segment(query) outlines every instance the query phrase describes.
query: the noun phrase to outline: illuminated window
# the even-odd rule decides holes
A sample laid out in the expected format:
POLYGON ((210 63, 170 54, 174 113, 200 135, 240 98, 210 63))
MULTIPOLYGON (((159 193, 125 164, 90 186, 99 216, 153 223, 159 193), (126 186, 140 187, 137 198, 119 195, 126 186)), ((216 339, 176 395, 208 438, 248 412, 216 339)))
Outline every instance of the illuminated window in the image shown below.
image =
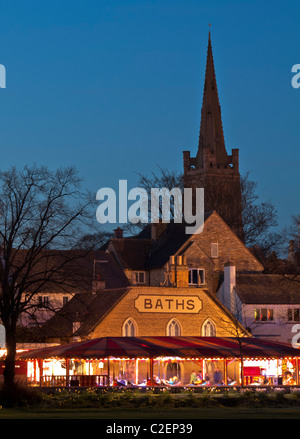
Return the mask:
POLYGON ((208 337, 212 337, 216 336, 216 327, 212 320, 209 319, 205 321, 202 327, 202 336, 208 337))
POLYGON ((173 319, 168 323, 167 328, 167 336, 180 336, 181 334, 181 329, 179 324, 177 320, 175 319, 173 319))
POLYGON ((137 325, 135 321, 131 318, 128 318, 123 325, 123 336, 130 337, 135 337, 137 334, 137 325))
POLYGON ((201 285, 205 284, 205 270, 203 269, 199 269, 193 268, 189 270, 189 284, 192 285, 201 285))
POLYGON ((274 319, 274 314, 273 309, 269 308, 260 308, 254 310, 254 320, 257 321, 273 321, 274 319))

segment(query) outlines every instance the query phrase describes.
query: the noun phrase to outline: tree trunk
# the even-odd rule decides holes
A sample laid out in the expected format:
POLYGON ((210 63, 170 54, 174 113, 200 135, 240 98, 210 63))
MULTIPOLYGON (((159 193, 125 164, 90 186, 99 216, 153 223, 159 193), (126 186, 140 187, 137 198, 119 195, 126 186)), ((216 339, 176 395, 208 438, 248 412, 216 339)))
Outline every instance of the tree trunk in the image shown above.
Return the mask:
POLYGON ((4 389, 11 390, 14 386, 15 369, 16 347, 16 332, 12 327, 6 329, 6 345, 7 353, 5 361, 5 368, 3 373, 4 377, 4 389))
POLYGON ((242 355, 240 360, 241 362, 241 386, 243 389, 244 385, 244 361, 242 355))

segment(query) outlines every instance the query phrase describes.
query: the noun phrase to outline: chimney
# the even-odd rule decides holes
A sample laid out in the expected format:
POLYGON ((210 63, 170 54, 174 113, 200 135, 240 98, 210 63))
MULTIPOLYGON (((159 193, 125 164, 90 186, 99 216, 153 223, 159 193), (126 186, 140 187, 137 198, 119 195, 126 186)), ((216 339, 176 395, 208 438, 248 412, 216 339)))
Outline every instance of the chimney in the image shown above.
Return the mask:
POLYGON ((97 276, 92 282, 92 294, 96 294, 97 292, 101 290, 105 290, 106 286, 106 284, 105 280, 101 280, 100 276, 97 276))
POLYGON ((104 279, 102 279, 101 272, 101 268, 99 271, 99 263, 103 262, 107 262, 94 259, 93 268, 92 290, 92 294, 96 294, 99 290, 104 290, 106 287, 106 283, 104 279), (98 262, 98 266, 97 264, 98 262))
POLYGON ((186 262, 186 256, 182 255, 184 256, 175 256, 177 257, 171 256, 170 258, 169 265, 171 274, 171 278, 172 284, 176 286, 177 287, 186 287, 186 289, 189 285, 189 269, 186 262))
POLYGON ((236 268, 234 264, 229 262, 225 264, 224 269, 224 302, 223 302, 228 309, 234 314, 236 313, 236 302, 235 291, 234 291, 236 284, 236 268))
POLYGON ((114 238, 117 239, 122 239, 123 237, 123 230, 119 227, 116 229, 114 229, 114 238))
POLYGON ((288 255, 287 260, 293 265, 297 265, 296 256, 296 249, 295 242, 294 240, 290 240, 289 243, 288 255))

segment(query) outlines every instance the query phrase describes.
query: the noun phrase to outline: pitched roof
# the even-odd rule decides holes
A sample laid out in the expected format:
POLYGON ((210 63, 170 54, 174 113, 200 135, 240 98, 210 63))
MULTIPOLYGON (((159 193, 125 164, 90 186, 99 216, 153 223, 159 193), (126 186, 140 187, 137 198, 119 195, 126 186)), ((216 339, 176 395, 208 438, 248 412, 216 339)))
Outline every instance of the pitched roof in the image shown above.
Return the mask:
POLYGON ((145 239, 133 238, 124 238, 112 239, 111 243, 113 247, 114 254, 124 269, 129 268, 135 270, 145 270, 145 268, 147 261, 153 242, 151 239, 145 239))
POLYGON ((17 356, 18 359, 50 358, 54 357, 63 358, 104 358, 112 356, 117 357, 124 357, 137 358, 139 357, 150 358, 161 356, 175 356, 189 358, 229 358, 236 357, 251 358, 255 357, 259 358, 272 357, 278 358, 291 357, 299 357, 299 350, 293 347, 289 344, 281 343, 248 337, 241 339, 230 337, 219 338, 217 337, 178 337, 162 336, 160 337, 105 337, 57 346, 54 346, 21 352, 17 356))
POLYGON ((44 334, 50 338, 67 338, 76 335, 87 335, 93 328, 116 304, 127 292, 130 289, 125 287, 116 289, 99 291, 95 293, 76 294, 66 305, 44 324, 43 329, 44 334), (80 327, 74 335, 73 331, 73 322, 80 322, 80 327))
POLYGON ((238 274, 236 282, 236 291, 241 300, 245 304, 300 304, 300 277, 286 276, 279 274, 238 274))
MULTIPOLYGON (((185 228, 190 225, 184 222, 180 223, 168 223, 157 241, 150 239, 151 233, 151 225, 147 225, 138 236, 134 238, 130 237, 119 239, 112 239, 111 243, 114 251, 123 268, 129 268, 133 270, 142 270, 163 267, 172 255, 173 255, 186 243, 190 240, 192 235, 186 233, 185 228)), ((212 213, 213 212, 207 212, 204 216, 205 222, 212 213)))
POLYGON ((91 292, 96 274, 99 281, 99 275, 102 281, 105 281, 105 288, 118 288, 128 284, 128 280, 112 254, 104 251, 70 250, 45 250, 39 253, 38 258, 32 258, 28 250, 14 250, 13 259, 9 259, 10 270, 16 274, 16 283, 25 279, 25 291, 30 292, 38 287, 41 292, 46 293, 54 293, 67 292, 71 293, 86 292, 91 292), (29 273, 25 273, 29 268, 29 273))
POLYGON ((158 241, 153 243, 149 257, 147 261, 147 267, 148 269, 161 267, 165 265, 168 261, 170 257, 175 254, 189 239, 191 235, 186 234, 185 229, 186 225, 183 221, 183 223, 172 223, 168 224, 168 225, 158 241))
POLYGON ((105 283, 104 289, 115 289, 125 287, 130 285, 129 281, 124 272, 121 268, 118 262, 115 257, 112 253, 101 251, 97 251, 99 252, 93 253, 95 268, 95 278, 105 283))

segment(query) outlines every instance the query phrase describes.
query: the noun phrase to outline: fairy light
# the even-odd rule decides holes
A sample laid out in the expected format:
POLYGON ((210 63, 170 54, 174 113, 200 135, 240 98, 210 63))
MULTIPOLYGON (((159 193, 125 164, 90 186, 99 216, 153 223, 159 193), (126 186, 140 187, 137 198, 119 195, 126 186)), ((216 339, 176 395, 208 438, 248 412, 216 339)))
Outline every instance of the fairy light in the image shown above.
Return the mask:
MULTIPOLYGON (((251 367, 250 363, 255 362, 257 367, 266 368, 266 375, 271 376, 278 376, 282 375, 282 361, 289 362, 288 370, 299 373, 299 356, 278 357, 273 355, 269 357, 264 354, 259 356, 239 356, 235 357, 211 356, 207 358, 200 356, 195 357, 191 356, 186 357, 176 356, 158 356, 153 358, 144 356, 133 358, 129 356, 103 357, 92 356, 85 359, 75 358, 68 359, 57 356, 50 358, 40 359, 42 366, 40 370, 38 359, 33 357, 27 360, 27 376, 38 380, 40 371, 44 374, 70 376, 79 370, 73 366, 67 366, 63 365, 63 361, 73 361, 86 374, 93 375, 100 367, 101 373, 106 373, 111 376, 112 370, 108 369, 110 361, 115 367, 117 363, 123 363, 118 366, 123 369, 129 367, 125 364, 129 362, 135 363, 131 366, 135 371, 135 376, 134 381, 138 386, 139 364, 147 362, 147 369, 150 361, 156 367, 161 365, 166 368, 168 363, 185 363, 189 364, 193 362, 224 362, 225 368, 235 361, 239 361, 239 365, 235 366, 241 371, 242 366, 251 367), (107 372, 105 372, 105 362, 107 362, 107 372)), ((3 348, 0 352, 0 358, 4 356, 6 352, 3 348)))

